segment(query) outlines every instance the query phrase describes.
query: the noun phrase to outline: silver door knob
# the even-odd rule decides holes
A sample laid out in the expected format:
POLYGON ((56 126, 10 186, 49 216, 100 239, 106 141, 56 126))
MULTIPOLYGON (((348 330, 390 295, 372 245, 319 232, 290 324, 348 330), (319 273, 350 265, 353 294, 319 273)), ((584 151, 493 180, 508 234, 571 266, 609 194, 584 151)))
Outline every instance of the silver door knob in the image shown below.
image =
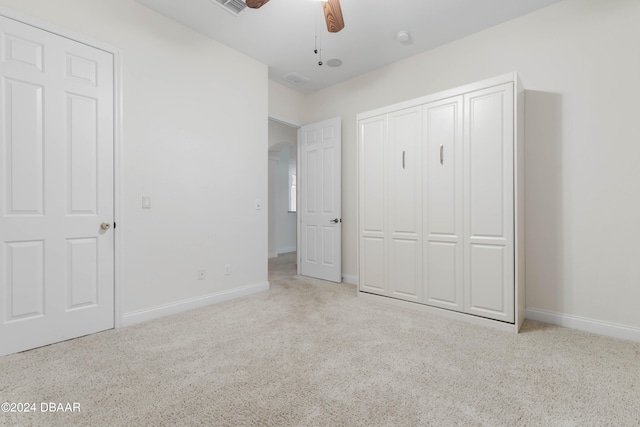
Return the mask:
POLYGON ((103 222, 101 225, 101 229, 104 230, 108 230, 111 226, 111 224, 107 222, 103 222))
POLYGON ((340 219, 336 218, 332 220, 329 221, 333 223, 337 223, 340 221, 338 220, 340 219))

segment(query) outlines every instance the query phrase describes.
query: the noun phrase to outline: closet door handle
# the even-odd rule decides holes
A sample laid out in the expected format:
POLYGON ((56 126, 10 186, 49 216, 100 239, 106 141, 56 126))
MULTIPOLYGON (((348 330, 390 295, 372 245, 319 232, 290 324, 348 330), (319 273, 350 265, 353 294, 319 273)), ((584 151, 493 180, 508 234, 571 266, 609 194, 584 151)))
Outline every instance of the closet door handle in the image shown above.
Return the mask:
POLYGON ((405 152, 403 149, 402 156, 402 166, 404 170, 405 168, 405 152))
POLYGON ((441 143, 440 148, 440 164, 443 165, 443 146, 441 143))

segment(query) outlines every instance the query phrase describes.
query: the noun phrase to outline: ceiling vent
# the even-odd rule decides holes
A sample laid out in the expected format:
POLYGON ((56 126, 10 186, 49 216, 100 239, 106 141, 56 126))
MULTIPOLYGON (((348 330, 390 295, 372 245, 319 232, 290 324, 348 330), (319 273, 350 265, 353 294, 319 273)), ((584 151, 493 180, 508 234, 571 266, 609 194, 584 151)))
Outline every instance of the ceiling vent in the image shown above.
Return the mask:
POLYGON ((210 0, 219 5, 226 10, 236 16, 238 16, 247 6, 245 2, 241 0, 210 0))
POLYGON ((305 84, 309 82, 311 80, 310 79, 298 74, 294 72, 289 73, 282 76, 282 79, 296 86, 300 86, 305 84))

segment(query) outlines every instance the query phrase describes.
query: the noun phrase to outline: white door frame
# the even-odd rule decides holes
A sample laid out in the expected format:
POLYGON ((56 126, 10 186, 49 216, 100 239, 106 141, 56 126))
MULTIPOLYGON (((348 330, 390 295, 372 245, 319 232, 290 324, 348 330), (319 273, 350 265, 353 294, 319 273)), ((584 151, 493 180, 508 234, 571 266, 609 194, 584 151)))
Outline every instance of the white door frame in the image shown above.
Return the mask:
POLYGON ((114 325, 116 329, 123 326, 122 282, 121 277, 123 269, 122 257, 124 223, 122 214, 121 197, 123 185, 122 172, 122 119, 123 115, 122 100, 122 70, 121 51, 113 46, 74 32, 34 17, 0 6, 0 15, 5 17, 40 29, 104 51, 113 55, 114 96, 114 196, 114 235, 114 325))

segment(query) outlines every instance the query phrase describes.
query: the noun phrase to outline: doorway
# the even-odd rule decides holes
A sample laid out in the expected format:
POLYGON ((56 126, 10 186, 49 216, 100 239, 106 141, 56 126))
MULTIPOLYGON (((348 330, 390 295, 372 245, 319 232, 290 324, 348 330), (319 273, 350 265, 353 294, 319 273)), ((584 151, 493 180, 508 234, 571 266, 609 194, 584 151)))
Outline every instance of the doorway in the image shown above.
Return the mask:
POLYGON ((269 175, 269 201, 268 205, 269 227, 268 237, 269 245, 268 252, 269 260, 268 264, 269 272, 268 276, 270 281, 292 276, 297 274, 297 235, 296 231, 297 217, 297 127, 269 118, 269 148, 268 153, 269 163, 268 167, 269 175))

